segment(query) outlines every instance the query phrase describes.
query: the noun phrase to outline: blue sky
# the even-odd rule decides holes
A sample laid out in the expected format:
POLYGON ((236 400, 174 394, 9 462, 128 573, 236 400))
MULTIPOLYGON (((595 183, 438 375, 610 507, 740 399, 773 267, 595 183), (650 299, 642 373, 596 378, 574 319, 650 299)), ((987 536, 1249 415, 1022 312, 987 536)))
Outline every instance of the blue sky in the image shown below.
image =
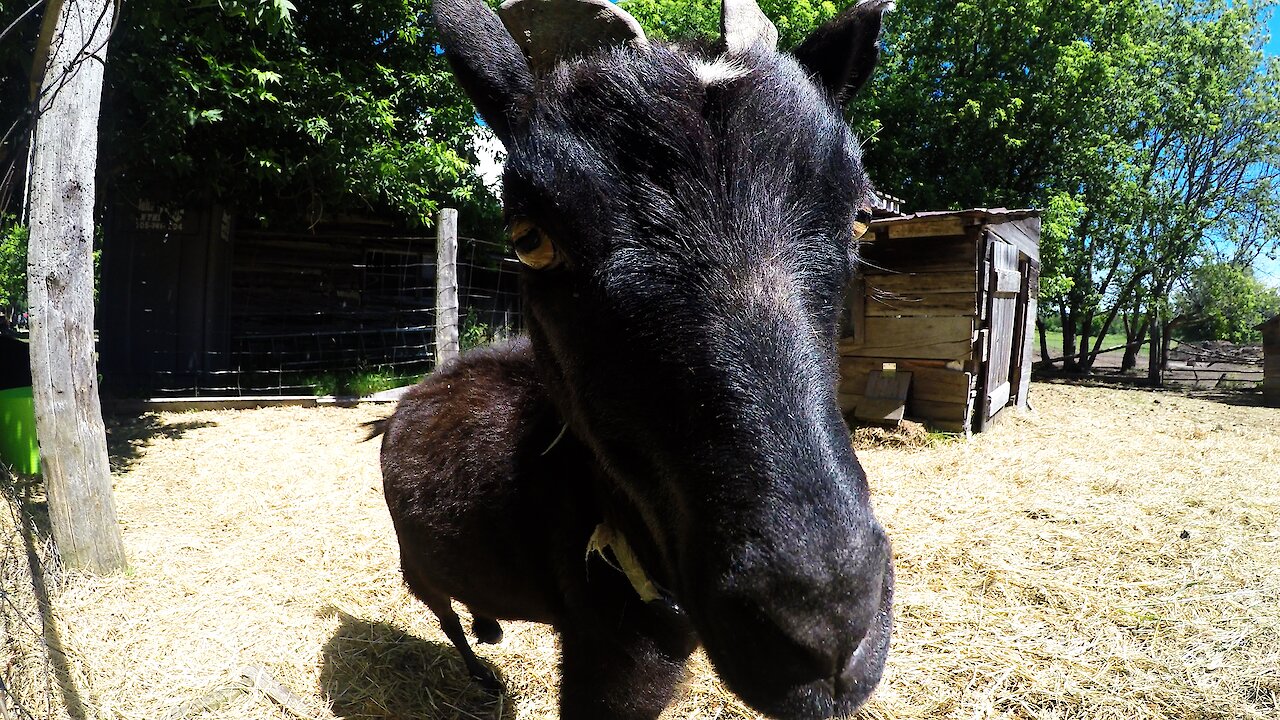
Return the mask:
POLYGON ((1269 24, 1269 28, 1271 36, 1270 42, 1265 48, 1269 55, 1274 56, 1280 55, 1280 12, 1273 11, 1269 24))
MULTIPOLYGON (((1270 285, 1280 287, 1280 260, 1268 260, 1262 257, 1257 264, 1256 271, 1259 279, 1270 285)), ((1271 38, 1264 50, 1269 57, 1280 57, 1280 12, 1273 10, 1268 26, 1271 38)))

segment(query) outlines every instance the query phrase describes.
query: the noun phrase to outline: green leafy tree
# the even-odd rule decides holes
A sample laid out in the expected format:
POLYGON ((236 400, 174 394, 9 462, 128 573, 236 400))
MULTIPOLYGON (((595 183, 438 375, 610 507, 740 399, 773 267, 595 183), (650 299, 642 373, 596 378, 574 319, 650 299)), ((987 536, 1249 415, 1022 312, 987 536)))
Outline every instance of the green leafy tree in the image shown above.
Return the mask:
POLYGON ((1132 134, 1124 130, 1137 116, 1130 68, 1141 49, 1143 0, 1085 0, 1065 4, 1051 0, 967 2, 911 0, 887 18, 880 74, 869 88, 867 113, 875 117, 882 128, 868 148, 868 164, 876 172, 878 182, 918 208, 1045 205, 1058 192, 1078 193, 1080 185, 1067 183, 1112 167, 1132 134))
POLYGON ((28 236, 27 228, 15 222, 13 216, 0 216, 0 314, 10 316, 15 312, 26 307, 27 290, 26 285, 27 240, 28 236))
MULTIPOLYGON (((620 5, 635 17, 651 38, 663 40, 715 39, 720 35, 720 2, 687 2, 680 0, 624 0, 620 5)), ((851 3, 847 0, 838 4, 829 1, 797 0, 757 0, 761 10, 773 21, 779 32, 779 46, 784 49, 793 47, 805 39, 812 30, 837 14, 838 10, 851 3)))
POLYGON ((1196 340, 1224 340, 1239 344, 1260 342, 1262 335, 1254 328, 1264 321, 1280 313, 1280 291, 1266 286, 1254 276, 1249 268, 1226 263, 1209 263, 1197 268, 1191 277, 1188 289, 1181 297, 1178 304, 1179 313, 1187 319, 1185 330, 1186 338, 1196 340))
POLYGON ((145 198, 172 201, 213 198, 263 222, 312 221, 344 213, 378 211, 412 224, 427 225, 442 203, 474 209, 463 216, 493 218, 495 202, 473 173, 472 138, 477 129, 473 108, 455 85, 445 59, 437 51, 425 0, 374 0, 357 4, 296 9, 288 0, 189 3, 185 0, 140 0, 124 4, 107 79, 104 171, 125 199, 145 198))
POLYGON ((1152 170, 1141 205, 1142 219, 1136 231, 1146 241, 1137 265, 1143 271, 1151 340, 1149 369, 1151 383, 1160 384, 1176 324, 1186 319, 1175 316, 1170 294, 1188 279, 1201 258, 1214 248, 1274 245, 1277 232, 1275 206, 1280 200, 1280 62, 1263 63, 1264 21, 1275 2, 1228 3, 1223 0, 1179 0, 1169 3, 1157 33, 1168 59, 1155 63, 1151 79, 1153 103, 1148 114, 1158 120, 1143 137, 1143 157, 1152 170))

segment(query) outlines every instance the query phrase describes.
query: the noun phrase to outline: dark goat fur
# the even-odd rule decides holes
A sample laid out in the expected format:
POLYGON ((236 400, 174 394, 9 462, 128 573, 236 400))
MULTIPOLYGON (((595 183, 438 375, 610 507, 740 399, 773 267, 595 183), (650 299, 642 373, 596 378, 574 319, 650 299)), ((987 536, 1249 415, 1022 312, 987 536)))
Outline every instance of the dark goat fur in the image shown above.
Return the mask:
POLYGON ((552 624, 561 635, 565 653, 562 718, 654 718, 669 701, 696 641, 687 620, 669 605, 642 602, 624 577, 586 552, 588 540, 601 520, 590 475, 598 469, 590 453, 572 436, 559 437, 562 426, 540 383, 527 338, 509 344, 473 351, 436 371, 402 398, 394 415, 385 421, 382 455, 385 493, 402 552, 402 565, 407 586, 438 616, 443 630, 461 653, 471 675, 496 688, 494 674, 475 658, 449 599, 456 598, 473 613, 475 635, 483 642, 495 642, 502 634, 495 619, 511 618, 552 624))
POLYGON ((504 174, 504 205, 511 225, 557 259, 521 273, 529 339, 477 353, 443 367, 406 396, 385 429, 382 470, 408 585, 435 612, 475 676, 494 682, 470 651, 449 598, 471 607, 482 640, 497 636, 496 618, 551 622, 561 635, 562 718, 657 718, 674 689, 689 651, 700 641, 728 687, 761 712, 796 720, 848 714, 865 700, 881 676, 888 646, 893 577, 889 541, 870 508, 868 482, 854 454, 836 402, 838 311, 856 262, 852 220, 870 191, 858 144, 836 104, 870 76, 884 0, 865 0, 814 34, 792 57, 756 43, 729 54, 708 47, 659 45, 607 47, 562 61, 535 78, 499 20, 478 0, 435 0, 440 38, 459 80, 510 151, 504 174), (623 536, 644 572, 676 602, 642 602, 625 577, 599 559, 585 559, 587 543, 598 523, 623 536))

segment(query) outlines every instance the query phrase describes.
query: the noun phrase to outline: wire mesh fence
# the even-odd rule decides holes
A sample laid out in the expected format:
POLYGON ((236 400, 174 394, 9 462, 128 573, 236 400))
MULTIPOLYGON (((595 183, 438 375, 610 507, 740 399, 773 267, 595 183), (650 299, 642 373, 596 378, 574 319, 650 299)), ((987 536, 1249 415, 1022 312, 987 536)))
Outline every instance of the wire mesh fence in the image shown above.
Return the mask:
MULTIPOLYGON (((128 344, 128 368, 110 362, 106 382, 154 396, 358 395, 411 382, 432 369, 435 362, 436 241, 435 237, 331 233, 323 236, 293 233, 237 232, 225 273, 207 272, 206 288, 175 288, 162 281, 135 282, 128 302, 133 319, 102 339, 117 356, 122 342, 128 344), (199 317, 192 321, 191 296, 200 302, 199 317)), ((505 338, 520 330, 522 313, 516 260, 499 245, 474 238, 459 238, 458 260, 459 334, 463 349, 505 338)), ((182 257, 155 260, 182 265, 182 257)))

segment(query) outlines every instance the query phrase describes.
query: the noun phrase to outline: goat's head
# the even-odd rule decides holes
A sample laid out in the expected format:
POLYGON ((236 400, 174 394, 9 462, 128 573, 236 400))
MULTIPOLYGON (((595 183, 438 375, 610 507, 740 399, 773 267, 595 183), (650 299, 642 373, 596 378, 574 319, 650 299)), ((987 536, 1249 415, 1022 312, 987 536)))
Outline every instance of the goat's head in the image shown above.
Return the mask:
POLYGON ((813 34, 790 55, 775 50, 777 33, 752 0, 724 0, 723 41, 710 48, 649 43, 632 17, 604 0, 508 0, 500 19, 480 0, 436 0, 435 10, 442 43, 462 85, 509 152, 503 187, 513 245, 523 264, 527 319, 540 371, 572 431, 594 450, 607 474, 606 511, 635 517, 629 539, 649 574, 687 610, 713 662, 731 689, 763 712, 790 718, 819 718, 850 711, 865 699, 880 678, 888 645, 893 575, 888 540, 869 507, 868 487, 836 403, 836 324, 870 187, 862 168, 859 144, 842 118, 842 104, 871 76, 885 0, 864 0, 813 34))

